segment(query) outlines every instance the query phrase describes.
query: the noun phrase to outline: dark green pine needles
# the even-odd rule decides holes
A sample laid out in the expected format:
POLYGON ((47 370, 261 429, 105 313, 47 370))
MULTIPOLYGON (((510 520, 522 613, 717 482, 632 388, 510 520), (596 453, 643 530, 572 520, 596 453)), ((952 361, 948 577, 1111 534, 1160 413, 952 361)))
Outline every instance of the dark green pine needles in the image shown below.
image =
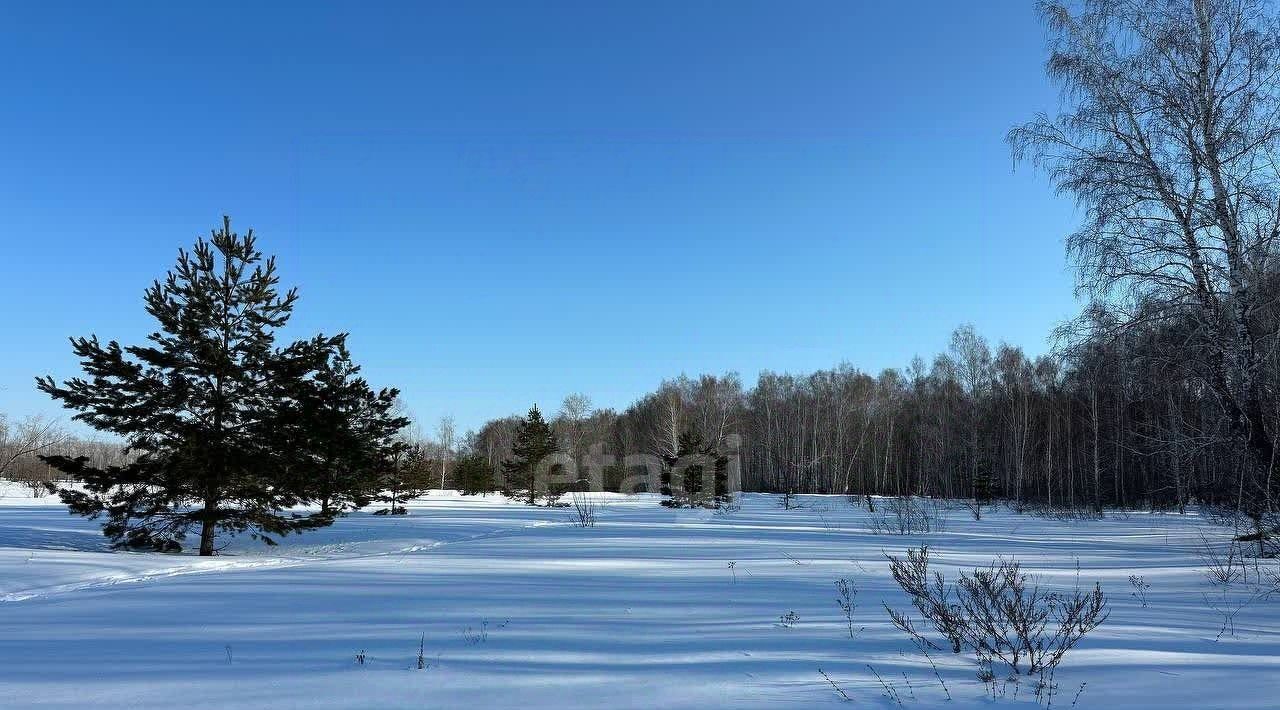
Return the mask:
POLYGON ((522 493, 529 505, 536 505, 540 490, 545 493, 549 484, 549 478, 556 470, 549 457, 557 452, 559 448, 552 426, 544 419, 535 403, 518 425, 512 449, 513 458, 503 461, 502 467, 507 479, 507 487, 514 492, 522 493))
POLYGON ((122 438, 133 460, 124 465, 95 468, 84 458, 46 457, 44 461, 83 484, 58 491, 73 513, 106 520, 102 529, 114 546, 177 552, 190 532, 199 531, 201 556, 213 554, 218 533, 247 533, 272 545, 273 537, 330 524, 343 509, 362 503, 404 420, 391 412, 396 390, 371 391, 345 349, 345 335, 314 337, 277 348, 274 334, 288 322, 298 295, 294 289, 280 295, 274 258, 262 259, 252 232, 237 236, 226 217, 221 228, 189 251, 180 250, 175 268, 145 291, 145 309, 159 324, 146 345, 122 348, 115 340, 103 345, 95 335, 70 341, 86 375, 57 384, 51 376, 37 379, 37 387, 77 413, 73 418, 122 438), (294 506, 318 504, 320 510, 290 511, 294 506))

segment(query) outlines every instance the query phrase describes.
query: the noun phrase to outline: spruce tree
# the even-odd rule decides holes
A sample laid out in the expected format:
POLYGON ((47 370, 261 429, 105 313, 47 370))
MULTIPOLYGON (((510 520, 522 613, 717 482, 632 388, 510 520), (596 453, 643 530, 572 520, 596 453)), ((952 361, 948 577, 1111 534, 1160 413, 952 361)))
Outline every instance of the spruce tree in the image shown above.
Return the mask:
POLYGON ((507 477, 507 486, 515 491, 523 491, 528 505, 536 505, 538 494, 538 465, 547 457, 558 451, 558 443, 552 428, 544 419, 536 404, 531 407, 526 417, 519 421, 512 450, 513 458, 502 462, 503 470, 507 477))
POLYGON ((988 467, 982 465, 974 475, 972 483, 973 489, 973 504, 971 510, 975 520, 981 520, 981 512, 982 506, 991 503, 998 493, 997 484, 988 467))
POLYGON ((454 474, 460 488, 462 495, 484 495, 494 490, 494 479, 493 470, 484 456, 473 451, 465 454, 455 461, 454 474))
POLYGON ((103 531, 115 547, 177 552, 188 534, 198 530, 200 555, 213 555, 217 533, 247 533, 272 545, 273 537, 330 524, 332 513, 289 513, 285 510, 309 500, 309 494, 298 485, 297 473, 307 466, 306 449, 288 446, 283 424, 300 383, 319 369, 343 338, 319 336, 278 348, 274 332, 286 325, 298 297, 295 288, 280 295, 274 258, 263 259, 251 230, 243 237, 231 231, 228 217, 220 228, 190 251, 180 250, 175 268, 145 291, 145 309, 159 324, 146 345, 123 347, 115 340, 102 345, 96 336, 70 340, 86 374, 57 385, 51 376, 37 379, 37 387, 77 413, 73 418, 122 438, 135 459, 123 466, 94 467, 86 458, 44 457, 46 463, 83 483, 82 489, 58 491, 72 513, 105 520, 103 531))
POLYGON ((381 464, 377 478, 377 493, 371 499, 386 506, 374 511, 374 515, 404 515, 408 513, 406 505, 408 501, 426 494, 430 484, 431 462, 425 447, 418 443, 411 444, 395 438, 382 448, 381 464))
POLYGON ((690 427, 680 433, 677 441, 678 449, 676 455, 663 457, 665 464, 660 476, 660 493, 669 497, 661 503, 669 507, 692 507, 702 505, 718 506, 728 493, 728 458, 719 454, 714 445, 707 445, 696 428, 690 427), (705 490, 707 474, 711 474, 712 490, 705 490), (673 481, 673 471, 680 469, 680 481, 673 481))

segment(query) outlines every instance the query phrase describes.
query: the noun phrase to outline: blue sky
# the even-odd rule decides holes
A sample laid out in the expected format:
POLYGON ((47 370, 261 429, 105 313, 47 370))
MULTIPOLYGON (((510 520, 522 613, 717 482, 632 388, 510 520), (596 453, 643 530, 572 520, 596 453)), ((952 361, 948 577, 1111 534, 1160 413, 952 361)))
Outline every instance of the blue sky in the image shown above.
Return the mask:
POLYGON ((176 252, 230 214, 238 228, 252 227, 301 296, 290 333, 351 331, 350 347, 374 384, 398 386, 412 411, 428 424, 447 412, 464 428, 581 390, 602 406, 623 407, 668 376, 735 370, 751 383, 760 370, 804 372, 846 361, 872 371, 940 351, 959 322, 1038 354, 1051 327, 1077 310, 1062 244, 1076 213, 1029 165, 1014 169, 1002 136, 1012 124, 1057 106, 1057 94, 1043 77, 1044 35, 1029 1, 893 3, 846 1, 825 3, 288 3, 0 4, 0 129, 5 148, 0 157, 0 295, 7 312, 0 363, 0 412, 59 412, 31 386, 35 374, 76 375, 67 336, 91 334, 135 344, 153 327, 141 307, 142 290, 172 265, 176 252))

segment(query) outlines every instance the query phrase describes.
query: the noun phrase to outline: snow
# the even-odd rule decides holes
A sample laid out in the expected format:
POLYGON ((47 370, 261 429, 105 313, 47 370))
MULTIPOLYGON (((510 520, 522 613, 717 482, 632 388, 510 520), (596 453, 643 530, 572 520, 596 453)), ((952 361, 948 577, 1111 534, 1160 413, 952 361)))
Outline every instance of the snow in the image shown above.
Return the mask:
POLYGON ((908 601, 889 576, 885 555, 925 542, 948 577, 1002 555, 1015 557, 1047 584, 1066 588, 1100 581, 1110 600, 1111 618, 1069 654, 1058 672, 1056 706, 1067 708, 1085 681, 1078 707, 1272 707, 1280 689, 1280 600, 1258 600, 1239 611, 1235 634, 1217 638, 1224 619, 1205 599, 1222 601, 1196 552, 1203 534, 1222 542, 1227 534, 1193 514, 1112 514, 1100 521, 1057 521, 994 509, 976 522, 962 509, 949 511, 944 531, 918 536, 874 534, 866 511, 836 496, 800 496, 801 509, 783 510, 775 496, 744 494, 742 509, 728 514, 663 509, 653 497, 599 494, 599 521, 594 529, 573 526, 571 508, 532 508, 494 496, 479 498, 438 490, 412 504, 408 517, 351 515, 328 529, 286 539, 274 549, 240 537, 217 557, 108 552, 94 522, 71 516, 53 498, 33 499, 16 486, 0 487, 0 707, 126 707, 545 707, 676 708, 835 707, 845 704, 818 672, 821 667, 859 706, 894 707, 871 669, 892 685, 907 707, 1036 706, 1030 681, 993 701, 966 656, 932 654, 954 700, 950 704, 926 659, 888 621, 882 603, 905 609, 908 601), (858 588, 854 641, 835 602, 835 579, 847 578, 858 588), (1148 608, 1131 594, 1130 574, 1146 577, 1148 608), (420 638, 428 668, 415 669, 420 638), (793 610, 799 620, 789 629, 779 619, 793 610))

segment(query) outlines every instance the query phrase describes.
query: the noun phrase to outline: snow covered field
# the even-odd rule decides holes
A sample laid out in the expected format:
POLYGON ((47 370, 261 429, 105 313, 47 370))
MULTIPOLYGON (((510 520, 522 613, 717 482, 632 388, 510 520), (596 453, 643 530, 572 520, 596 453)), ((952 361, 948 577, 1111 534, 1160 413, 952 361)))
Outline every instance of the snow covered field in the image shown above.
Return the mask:
MULTIPOLYGON (((1056 707, 1069 707, 1084 682, 1076 707, 1274 708, 1280 695, 1280 600, 1258 600, 1238 612, 1234 634, 1217 638, 1224 619, 1205 599, 1221 604, 1223 595, 1206 581, 1197 551, 1202 532, 1221 542, 1227 535, 1192 514, 1110 516, 1100 521, 1055 521, 998 510, 975 523, 963 509, 950 511, 944 531, 919 536, 873 534, 867 512, 838 497, 801 497, 802 509, 783 510, 774 496, 746 494, 741 510, 726 515, 661 508, 653 497, 604 496, 596 528, 574 527, 569 509, 532 508, 502 500, 433 492, 399 519, 354 514, 327 530, 288 539, 272 550, 241 539, 216 558, 107 552, 94 523, 69 516, 54 498, 32 500, 14 486, 0 496, 0 705, 7 707, 611 707, 837 707, 844 702, 818 672, 820 666, 859 706, 896 707, 875 674, 891 685, 905 706, 934 707, 948 702, 926 659, 888 621, 881 601, 902 609, 909 603, 890 577, 884 555, 927 541, 942 571, 987 564, 996 554, 1013 555, 1046 583, 1066 587, 1100 580, 1110 599, 1111 618, 1069 655, 1057 673, 1056 707), (847 578, 858 590, 854 641, 835 600, 837 578, 847 578), (1144 609, 1128 579, 1141 574, 1150 586, 1144 609), (428 668, 415 668, 421 639, 428 668)), ((947 653, 932 654, 954 700, 948 706, 1036 706, 1030 682, 993 700, 968 658, 947 653)))

